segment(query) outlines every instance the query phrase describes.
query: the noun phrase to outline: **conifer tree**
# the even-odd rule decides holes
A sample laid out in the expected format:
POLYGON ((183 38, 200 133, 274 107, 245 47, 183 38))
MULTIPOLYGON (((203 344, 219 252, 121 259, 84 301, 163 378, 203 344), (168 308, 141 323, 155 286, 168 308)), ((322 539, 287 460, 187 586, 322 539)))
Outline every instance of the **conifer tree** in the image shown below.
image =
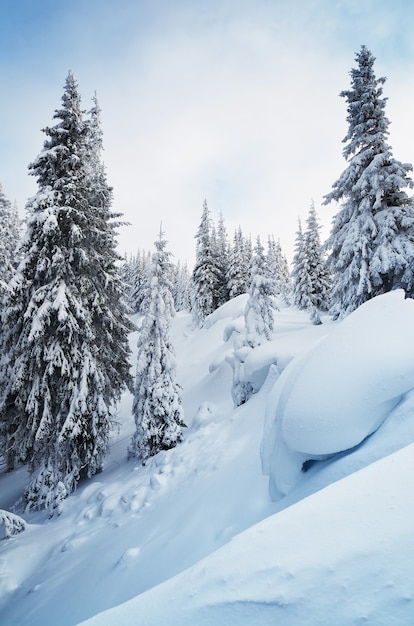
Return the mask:
POLYGON ((292 275, 293 287, 293 302, 298 308, 303 310, 308 308, 309 302, 307 292, 307 266, 306 251, 304 241, 304 237, 301 220, 298 217, 298 227, 296 235, 294 250, 292 275))
POLYGON ((175 311, 191 311, 190 292, 190 276, 186 262, 181 264, 179 260, 174 269, 173 295, 175 311))
POLYGON ((17 206, 9 201, 1 185, 0 186, 0 265, 1 269, 0 284, 0 304, 2 301, 7 291, 8 285, 16 269, 18 256, 17 252, 20 236, 20 229, 17 206))
POLYGON ((285 302, 289 303, 291 288, 290 274, 288 264, 281 247, 280 240, 276 241, 273 235, 268 237, 268 242, 266 259, 268 275, 273 284, 274 295, 278 295, 282 297, 285 302))
POLYGON ((312 201, 307 220, 307 228, 304 237, 304 248, 306 260, 305 274, 307 307, 310 311, 312 321, 316 324, 320 324, 320 312, 325 312, 329 310, 331 284, 328 270, 326 265, 325 258, 320 241, 319 231, 320 227, 314 204, 312 201))
POLYGON ((251 263, 249 296, 244 314, 245 318, 246 331, 245 344, 253 348, 265 341, 270 340, 272 336, 274 325, 274 312, 277 308, 274 299, 274 290, 273 281, 269 276, 264 248, 258 236, 251 263))
POLYGON ((62 99, 62 108, 54 113, 57 125, 43 129, 47 137, 41 153, 29 167, 31 173, 37 177, 38 192, 27 204, 27 230, 22 249, 22 259, 13 283, 4 317, 6 331, 2 341, 0 419, 3 426, 9 468, 19 461, 28 462, 33 475, 25 494, 27 508, 54 508, 75 489, 81 475, 90 476, 100 470, 114 423, 113 409, 126 385, 130 384, 128 334, 131 327, 122 304, 122 288, 116 267, 115 235, 110 208, 111 194, 98 158, 98 147, 92 136, 91 123, 84 121, 77 84, 73 74, 69 71, 62 99))
POLYGON ((395 160, 387 142, 389 121, 385 115, 386 98, 382 97, 384 78, 377 79, 373 69, 375 58, 365 45, 356 55, 357 67, 351 70, 351 88, 339 94, 347 100, 348 127, 343 154, 348 163, 348 167, 334 184, 333 189, 325 198, 325 203, 336 201, 342 203, 334 220, 327 246, 330 251, 329 264, 333 278, 333 312, 335 316, 344 316, 372 297, 394 289, 403 288, 410 297, 414 289, 413 273, 414 263, 414 212, 412 202, 405 191, 414 185, 408 175, 413 166, 395 160))
POLYGON ((176 366, 174 350, 170 340, 169 333, 171 320, 175 313, 169 277, 170 273, 170 253, 166 251, 166 242, 163 237, 164 233, 160 232, 159 240, 155 243, 156 251, 152 256, 151 279, 151 286, 147 296, 147 302, 144 308, 145 312, 139 334, 136 379, 133 406, 136 429, 129 447, 129 456, 139 458, 143 462, 160 451, 172 448, 182 439, 182 429, 185 425, 183 421, 183 411, 181 401, 181 389, 176 380, 176 366))
POLYGON ((223 216, 224 215, 220 214, 218 224, 216 231, 216 245, 215 247, 216 263, 218 270, 218 284, 217 305, 220 306, 229 300, 229 292, 227 284, 227 273, 229 261, 229 244, 223 216))
POLYGON ((229 298, 233 298, 244 293, 247 293, 249 288, 251 252, 251 245, 249 241, 244 238, 240 226, 234 233, 233 241, 228 258, 228 265, 226 274, 227 288, 229 294, 229 298))
POLYGON ((249 297, 244 311, 245 329, 235 346, 234 356, 228 359, 233 368, 232 396, 236 406, 243 404, 250 398, 254 391, 251 381, 247 380, 244 371, 244 364, 249 353, 255 348, 265 342, 271 340, 274 327, 274 312, 277 308, 274 299, 274 288, 273 281, 269 276, 264 249, 258 236, 251 263, 251 273, 249 293, 249 297))
POLYGON ((138 251, 132 268, 132 285, 128 300, 133 312, 137 313, 140 311, 148 290, 150 280, 151 262, 151 253, 144 251, 138 251))
POLYGON ((309 311, 314 324, 321 324, 320 312, 329 311, 331 282, 319 236, 320 226, 313 201, 308 213, 306 230, 303 234, 300 219, 298 223, 298 228, 296 239, 292 275, 294 286, 293 290, 294 302, 298 308, 309 311))
POLYGON ((218 307, 219 299, 220 269, 217 262, 217 257, 215 253, 213 229, 210 214, 206 200, 205 199, 203 206, 201 222, 196 237, 197 241, 196 250, 196 260, 193 272, 192 280, 193 284, 192 303, 192 311, 195 324, 201 326, 205 318, 210 314, 218 307))

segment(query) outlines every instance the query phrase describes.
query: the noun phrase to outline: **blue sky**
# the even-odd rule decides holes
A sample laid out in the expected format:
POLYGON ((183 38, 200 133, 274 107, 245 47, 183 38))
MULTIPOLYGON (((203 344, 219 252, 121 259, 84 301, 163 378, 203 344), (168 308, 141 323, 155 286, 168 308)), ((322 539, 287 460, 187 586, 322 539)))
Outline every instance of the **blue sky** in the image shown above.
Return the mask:
POLYGON ((376 76, 387 76, 383 94, 388 97, 387 114, 391 122, 390 139, 395 157, 405 162, 414 162, 414 124, 412 106, 414 98, 414 4, 409 0, 191 0, 111 0, 2 0, 0 7, 1 142, 0 147, 0 181, 9 198, 17 201, 23 215, 25 202, 36 190, 35 180, 27 174, 27 166, 41 150, 45 136, 40 130, 52 122, 54 110, 59 108, 66 75, 70 68, 77 78, 86 110, 96 89, 102 112, 106 164, 109 182, 114 186, 114 208, 122 212, 131 225, 120 233, 120 251, 132 252, 137 248, 152 248, 161 220, 175 257, 192 261, 195 235, 205 197, 215 218, 222 211, 230 236, 239 223, 245 233, 278 236, 290 258, 298 217, 306 217, 312 197, 327 232, 336 206, 321 206, 322 199, 346 165, 342 157, 342 140, 346 132, 346 104, 337 94, 349 86, 349 73, 361 44, 367 45, 376 57, 376 76))

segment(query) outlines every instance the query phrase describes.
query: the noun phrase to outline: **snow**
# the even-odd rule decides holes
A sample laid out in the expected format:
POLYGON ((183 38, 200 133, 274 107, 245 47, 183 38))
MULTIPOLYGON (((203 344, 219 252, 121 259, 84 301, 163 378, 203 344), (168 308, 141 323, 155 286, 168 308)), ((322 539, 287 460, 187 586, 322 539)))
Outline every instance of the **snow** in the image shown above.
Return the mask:
MULTIPOLYGON (((414 560, 413 516, 414 500, 410 478, 414 470, 414 380, 411 355, 413 303, 396 292, 372 300, 342 321, 311 325, 307 314, 279 304, 272 341, 249 357, 251 374, 259 373, 257 391, 247 403, 234 409, 231 396, 232 370, 227 361, 241 327, 245 298, 238 297, 207 318, 207 327, 193 329, 191 316, 181 311, 172 322, 171 337, 176 353, 187 427, 181 444, 148 460, 145 466, 127 458, 127 448, 134 429, 131 394, 124 394, 119 409, 120 430, 114 439, 102 473, 80 484, 76 492, 63 502, 61 514, 50 519, 45 511, 25 515, 26 531, 0 542, 0 624, 25 626, 68 626, 86 622, 90 626, 139 624, 166 626, 243 625, 374 624, 410 624, 414 613, 412 564, 414 560), (276 431, 282 435, 287 488, 281 491, 275 483, 282 466, 274 444, 276 431), (337 433, 315 418, 315 407, 332 408, 337 433), (320 458, 303 472, 302 463, 314 457, 320 458), (302 426, 309 429, 309 438, 301 438, 302 426), (269 497, 269 477, 262 472, 271 469, 269 497)), ((27 480, 25 468, 11 474, 0 474, 0 508, 10 510, 27 480)), ((135 354, 137 335, 133 334, 130 341, 135 354)))
POLYGON ((376 430, 399 403, 404 395, 414 387, 414 327, 412 321, 414 317, 414 300, 405 299, 403 290, 396 290, 368 301, 333 329, 331 333, 284 371, 270 396, 265 439, 263 446, 263 466, 271 476, 273 495, 278 491, 284 494, 293 487, 295 476, 300 476, 302 465, 306 460, 319 459, 355 447, 376 430))

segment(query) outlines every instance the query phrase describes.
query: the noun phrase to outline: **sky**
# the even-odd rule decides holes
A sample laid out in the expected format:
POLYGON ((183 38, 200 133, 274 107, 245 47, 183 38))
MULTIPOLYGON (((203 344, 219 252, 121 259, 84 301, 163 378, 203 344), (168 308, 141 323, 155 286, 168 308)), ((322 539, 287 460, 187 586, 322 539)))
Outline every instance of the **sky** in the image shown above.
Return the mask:
POLYGON ((195 252, 195 238, 205 198, 215 221, 222 213, 230 239, 239 224, 246 235, 279 238, 287 257, 291 260, 298 218, 305 220, 313 199, 322 224, 322 240, 329 232, 331 221, 338 207, 321 203, 347 164, 342 155, 346 124, 346 102, 338 94, 350 84, 349 70, 355 66, 355 54, 364 43, 374 53, 376 77, 387 76, 383 94, 388 98, 386 113, 391 122, 389 142, 398 161, 414 162, 414 123, 411 104, 414 99, 414 4, 409 0, 209 0, 49 0, 2 0, 0 7, 0 51, 1 103, 0 182, 9 199, 17 202, 23 218, 26 200, 37 191, 35 179, 28 174, 28 165, 41 151, 45 137, 41 129, 53 123, 54 110, 59 109, 67 72, 72 70, 78 82, 84 109, 90 109, 95 91, 101 107, 107 175, 114 190, 114 207, 130 225, 120 228, 119 247, 121 254, 133 254, 139 249, 152 250, 161 225, 176 260, 187 261, 191 269, 195 252))

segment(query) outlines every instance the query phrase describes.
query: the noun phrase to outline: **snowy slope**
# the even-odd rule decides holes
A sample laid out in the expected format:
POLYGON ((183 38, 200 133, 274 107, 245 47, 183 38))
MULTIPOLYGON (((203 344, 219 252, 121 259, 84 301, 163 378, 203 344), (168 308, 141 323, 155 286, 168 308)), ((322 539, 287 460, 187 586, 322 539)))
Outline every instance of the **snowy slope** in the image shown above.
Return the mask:
POLYGON ((408 486, 414 471, 414 444, 340 481, 251 527, 222 548, 182 574, 125 604, 85 622, 89 626, 124 626, 135 623, 151 626, 166 624, 170 626, 226 626, 233 623, 239 626, 315 624, 319 626, 337 624, 409 625, 414 615, 414 587, 413 583, 414 537, 412 522, 414 495, 408 486))
MULTIPOLYGON (((130 395, 124 397, 119 414, 121 425, 102 474, 81 485, 65 502, 61 516, 49 520, 44 512, 27 516, 28 529, 16 537, 0 542, 0 623, 7 625, 74 625, 94 616, 92 624, 268 624, 286 615, 292 624, 327 623, 334 613, 341 624, 365 623, 387 623, 391 608, 400 621, 413 614, 410 564, 414 560, 408 530, 414 512, 410 488, 412 446, 404 448, 414 440, 414 399, 408 390, 377 432, 353 450, 314 464, 307 472, 301 472, 289 494, 273 502, 269 499, 268 478, 262 472, 260 452, 266 414, 288 369, 328 340, 339 325, 327 321, 320 327, 311 326, 305 314, 286 307, 277 312, 274 339, 251 363, 252 373, 271 370, 262 388, 248 403, 234 411, 230 391, 232 371, 225 358, 232 353, 234 334, 240 326, 245 299, 242 295, 215 312, 202 330, 192 330, 190 317, 182 313, 175 318, 172 331, 179 366, 178 379, 183 388, 186 429, 184 442, 174 449, 156 456, 144 467, 125 457, 132 426, 130 395), (344 598, 350 605, 345 613, 344 598), (377 621, 369 620, 370 611, 377 621)), ((0 508, 9 508, 17 498, 25 481, 25 470, 0 477, 0 508)))

